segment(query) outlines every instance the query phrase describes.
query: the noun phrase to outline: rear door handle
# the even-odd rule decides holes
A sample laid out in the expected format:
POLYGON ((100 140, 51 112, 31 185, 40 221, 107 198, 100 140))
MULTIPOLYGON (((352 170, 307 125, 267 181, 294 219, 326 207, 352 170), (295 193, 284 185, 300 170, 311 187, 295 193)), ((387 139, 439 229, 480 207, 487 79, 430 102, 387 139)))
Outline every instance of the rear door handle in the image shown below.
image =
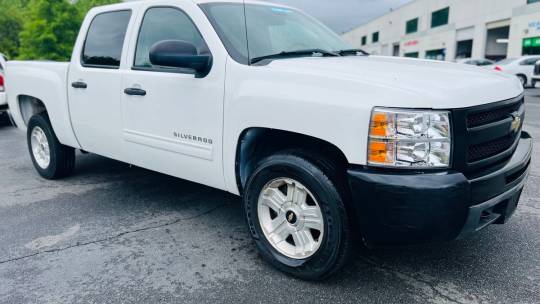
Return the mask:
POLYGON ((87 88, 87 84, 86 83, 81 81, 76 81, 78 82, 74 82, 71 84, 73 88, 81 89, 85 89, 87 88))
POLYGON ((139 96, 146 96, 146 92, 147 93, 145 90, 137 88, 126 88, 124 91, 124 92, 126 95, 139 96))

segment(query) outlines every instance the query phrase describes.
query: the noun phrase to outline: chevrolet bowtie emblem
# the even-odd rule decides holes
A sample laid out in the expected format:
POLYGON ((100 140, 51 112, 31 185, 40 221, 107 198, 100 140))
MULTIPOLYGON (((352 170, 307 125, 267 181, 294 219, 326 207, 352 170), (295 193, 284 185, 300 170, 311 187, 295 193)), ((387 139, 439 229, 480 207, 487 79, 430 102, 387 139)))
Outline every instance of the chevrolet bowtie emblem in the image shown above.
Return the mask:
POLYGON ((288 221, 291 222, 292 222, 294 218, 294 214, 293 213, 289 213, 288 217, 288 221))
POLYGON ((518 132, 521 126, 521 117, 517 115, 511 115, 513 116, 513 120, 511 124, 511 131, 514 132, 518 132))

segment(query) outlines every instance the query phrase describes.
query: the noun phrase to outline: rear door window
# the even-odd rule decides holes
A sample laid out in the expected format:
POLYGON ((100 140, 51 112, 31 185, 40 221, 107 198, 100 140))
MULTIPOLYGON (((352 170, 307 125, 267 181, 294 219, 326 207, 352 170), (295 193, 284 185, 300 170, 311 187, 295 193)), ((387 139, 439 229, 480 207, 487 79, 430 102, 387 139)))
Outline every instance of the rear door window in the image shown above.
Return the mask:
POLYGON ((125 38, 131 15, 131 11, 126 10, 103 13, 95 16, 89 28, 83 50, 82 55, 82 66, 101 68, 119 68, 125 38))
POLYGON ((521 62, 521 65, 525 65, 529 66, 534 65, 540 60, 540 58, 536 58, 536 57, 534 58, 530 58, 525 60, 521 62))

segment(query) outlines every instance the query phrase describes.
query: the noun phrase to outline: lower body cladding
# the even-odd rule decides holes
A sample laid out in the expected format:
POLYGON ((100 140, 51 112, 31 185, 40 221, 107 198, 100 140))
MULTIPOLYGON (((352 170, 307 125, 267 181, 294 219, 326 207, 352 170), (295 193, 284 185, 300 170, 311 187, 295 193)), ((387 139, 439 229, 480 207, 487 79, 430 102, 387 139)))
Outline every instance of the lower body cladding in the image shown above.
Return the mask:
POLYGON ((352 193, 353 208, 357 218, 360 232, 368 246, 380 246, 403 245, 446 241, 465 237, 482 229, 491 224, 503 224, 512 216, 518 204, 529 170, 533 144, 533 139, 524 131, 517 147, 511 158, 502 164, 486 173, 476 176, 455 171, 431 173, 391 172, 361 169, 351 169, 347 172, 352 193))

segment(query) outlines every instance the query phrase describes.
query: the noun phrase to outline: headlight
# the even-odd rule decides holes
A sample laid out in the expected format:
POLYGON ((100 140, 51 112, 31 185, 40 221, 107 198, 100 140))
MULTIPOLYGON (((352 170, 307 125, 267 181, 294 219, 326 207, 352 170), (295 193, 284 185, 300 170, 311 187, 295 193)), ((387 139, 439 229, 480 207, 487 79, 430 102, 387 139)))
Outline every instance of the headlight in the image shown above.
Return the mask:
POLYGON ((376 108, 372 111, 368 148, 368 164, 375 166, 420 168, 445 168, 450 166, 451 154, 451 141, 450 118, 449 111, 426 111, 376 108))

